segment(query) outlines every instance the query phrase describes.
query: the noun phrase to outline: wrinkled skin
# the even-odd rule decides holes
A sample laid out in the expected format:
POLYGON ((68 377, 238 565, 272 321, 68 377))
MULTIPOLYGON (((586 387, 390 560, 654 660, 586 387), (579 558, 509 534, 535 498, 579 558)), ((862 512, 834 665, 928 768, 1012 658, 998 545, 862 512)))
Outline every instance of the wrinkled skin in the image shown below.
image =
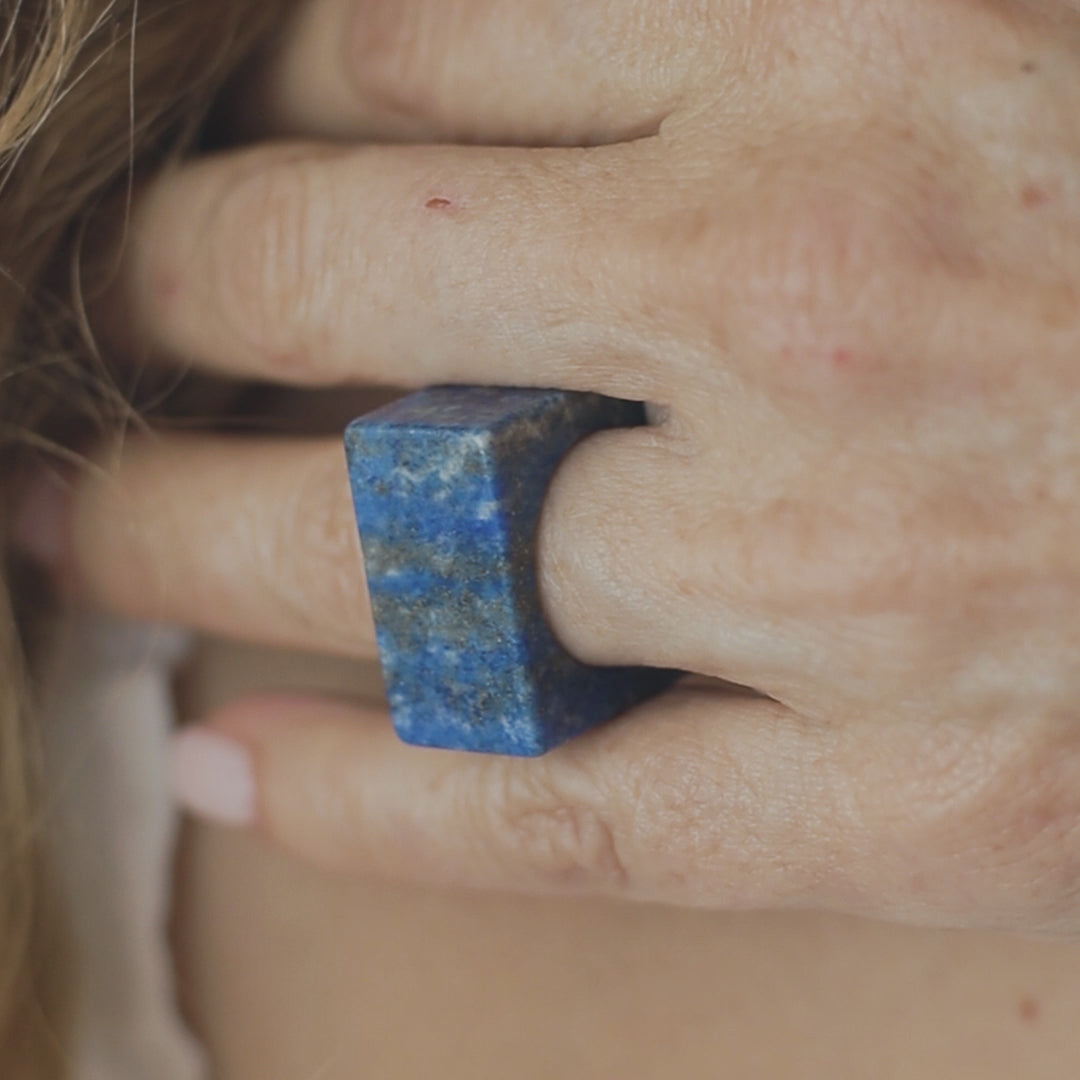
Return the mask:
MULTIPOLYGON (((231 108, 239 148, 190 164, 145 192, 130 231, 123 278, 100 318, 116 354, 190 358, 209 371, 303 385, 469 381, 580 387, 652 402, 655 426, 589 439, 557 474, 541 528, 543 596, 556 632, 588 661, 671 665, 755 688, 756 698, 713 685, 683 687, 537 762, 480 759, 398 747, 378 709, 296 698, 243 700, 206 724, 251 755, 258 790, 255 824, 299 854, 345 872, 530 890, 564 889, 721 907, 823 906, 915 922, 1073 935, 1080 927, 1080 15, 1077 4, 965 0, 638 0, 322 1, 305 7, 231 108)), ((67 504, 58 574, 92 603, 256 639, 370 657, 373 637, 336 441, 233 443, 221 437, 130 440, 112 482, 86 481, 67 504)))

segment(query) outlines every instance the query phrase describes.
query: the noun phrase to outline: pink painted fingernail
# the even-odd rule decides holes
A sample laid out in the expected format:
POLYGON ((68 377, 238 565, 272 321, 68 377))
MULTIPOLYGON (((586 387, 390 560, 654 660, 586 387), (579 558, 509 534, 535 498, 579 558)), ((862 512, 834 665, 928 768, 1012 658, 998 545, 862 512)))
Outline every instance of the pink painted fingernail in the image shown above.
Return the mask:
POLYGON ((175 799, 184 809, 196 816, 222 825, 241 827, 251 825, 255 818, 255 781, 250 752, 239 742, 205 729, 191 728, 177 733, 172 742, 172 788, 175 799))
POLYGON ((59 567, 67 561, 71 544, 72 477, 66 470, 54 467, 38 469, 23 485, 15 510, 10 537, 14 547, 48 569, 59 567))

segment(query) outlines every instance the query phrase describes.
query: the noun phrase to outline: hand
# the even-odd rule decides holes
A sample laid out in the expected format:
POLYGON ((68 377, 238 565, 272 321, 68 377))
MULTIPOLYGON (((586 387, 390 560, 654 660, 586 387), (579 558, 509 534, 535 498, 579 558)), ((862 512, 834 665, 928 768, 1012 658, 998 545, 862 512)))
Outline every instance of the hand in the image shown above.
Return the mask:
MULTIPOLYGON (((569 890, 719 907, 814 905, 915 922, 1071 934, 1080 930, 1080 17, 1076 5, 982 0, 816 0, 746 4, 551 0, 313 0, 237 102, 233 123, 256 143, 192 163, 155 183, 137 206, 108 323, 115 350, 189 359, 211 371, 302 386, 463 381, 581 388, 653 402, 657 425, 588 439, 556 475, 540 533, 542 593, 558 636, 588 662, 670 665, 752 687, 763 697, 688 684, 536 762, 471 757, 399 746, 381 711, 301 698, 242 700, 181 741, 181 760, 232 754, 235 813, 302 855, 342 871, 492 887, 569 890)), ((88 602, 258 640, 371 657, 373 638, 339 443, 160 436, 128 440, 110 481, 87 479, 67 504, 59 571, 88 602)))

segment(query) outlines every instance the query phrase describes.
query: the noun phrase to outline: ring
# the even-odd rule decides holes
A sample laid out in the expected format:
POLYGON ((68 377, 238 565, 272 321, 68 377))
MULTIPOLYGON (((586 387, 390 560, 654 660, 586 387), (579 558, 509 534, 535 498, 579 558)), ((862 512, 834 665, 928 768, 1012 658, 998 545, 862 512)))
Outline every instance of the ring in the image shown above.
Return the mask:
POLYGON ((597 667, 578 662, 558 643, 544 616, 537 586, 536 534, 546 490, 562 458, 582 438, 602 429, 644 425, 644 404, 594 394, 542 389, 446 386, 417 391, 352 422, 344 433, 348 469, 374 619, 379 656, 394 727, 404 741, 417 745, 523 756, 538 755, 665 689, 681 673, 649 667, 597 667))

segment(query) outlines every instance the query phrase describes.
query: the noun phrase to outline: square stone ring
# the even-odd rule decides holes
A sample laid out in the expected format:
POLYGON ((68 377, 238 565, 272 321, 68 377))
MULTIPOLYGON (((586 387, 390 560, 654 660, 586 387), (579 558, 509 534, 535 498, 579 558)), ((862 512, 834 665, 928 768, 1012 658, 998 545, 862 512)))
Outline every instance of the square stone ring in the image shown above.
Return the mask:
POLYGON ((443 386, 417 391, 351 423, 345 433, 347 461, 390 713, 402 740, 424 746, 525 756, 538 755, 658 693, 678 678, 678 671, 640 667, 596 667, 578 662, 558 643, 544 616, 537 584, 536 536, 545 494, 560 461, 580 439, 602 429, 645 424, 644 405, 594 394, 543 389, 443 386))

